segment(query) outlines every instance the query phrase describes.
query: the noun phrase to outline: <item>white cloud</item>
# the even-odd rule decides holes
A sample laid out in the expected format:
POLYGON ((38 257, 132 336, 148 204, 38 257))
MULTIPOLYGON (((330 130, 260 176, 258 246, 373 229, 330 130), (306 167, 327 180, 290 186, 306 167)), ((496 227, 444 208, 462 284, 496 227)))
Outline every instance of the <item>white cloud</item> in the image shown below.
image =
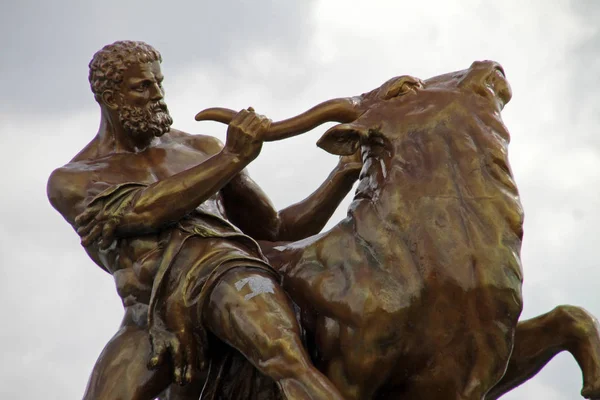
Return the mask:
MULTIPOLYGON (((422 2, 326 0, 316 2, 303 26, 305 38, 292 33, 277 43, 245 42, 235 53, 209 63, 210 56, 185 58, 187 52, 172 52, 183 59, 164 58, 168 102, 178 128, 191 132, 213 134, 224 140, 224 125, 193 122, 193 115, 202 108, 214 106, 237 108, 252 106, 274 119, 287 118, 331 97, 361 94, 395 75, 412 74, 422 78, 466 67, 475 59, 494 59, 503 63, 515 94, 503 117, 512 134, 511 161, 526 211, 524 254, 526 317, 537 315, 565 302, 582 305, 600 317, 596 283, 600 278, 595 251, 600 223, 600 150, 593 138, 599 127, 597 96, 588 96, 586 104, 577 104, 573 91, 573 74, 590 55, 576 53, 598 28, 574 13, 568 1, 509 1, 493 5, 482 1, 422 2)), ((94 136, 98 123, 98 111, 89 93, 85 99, 78 98, 77 115, 68 110, 52 116, 1 114, 0 119, 0 145, 6 152, 0 163, 4 188, 0 203, 0 244, 2 320, 7 321, 0 330, 0 351, 5 355, 0 366, 0 395, 9 398, 75 398, 81 395, 95 359, 120 322, 121 308, 111 278, 86 257, 74 232, 47 203, 44 184, 51 170, 67 161, 94 136)), ((280 208, 301 199, 325 178, 337 160, 313 145, 325 127, 302 137, 265 145, 261 156, 249 167, 252 174, 280 208)), ((505 398, 510 399, 552 399, 577 398, 580 388, 579 370, 567 355, 553 360, 540 375, 505 398)), ((89 55, 95 51, 99 37, 84 40, 89 55)), ((158 49, 169 55, 170 43, 165 40, 158 49)), ((10 103, 10 97, 4 92, 0 104, 10 103)), ((334 219, 339 219, 346 213, 342 206, 334 219)), ((598 91, 598 87, 576 89, 598 91)), ((85 71, 85 61, 77 64, 85 71)))

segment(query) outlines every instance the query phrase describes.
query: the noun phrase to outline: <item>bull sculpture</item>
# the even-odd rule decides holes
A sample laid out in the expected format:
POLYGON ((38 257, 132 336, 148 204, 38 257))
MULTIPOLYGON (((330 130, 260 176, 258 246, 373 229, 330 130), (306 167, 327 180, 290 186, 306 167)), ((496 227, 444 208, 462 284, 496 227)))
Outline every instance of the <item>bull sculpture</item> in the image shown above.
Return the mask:
MULTIPOLYGON (((402 75, 361 96, 327 101, 298 116, 272 125, 266 140, 278 140, 305 132, 329 121, 341 122, 323 134, 317 145, 331 153, 346 156, 361 151, 363 166, 357 191, 346 218, 329 231, 299 242, 265 245, 265 254, 282 275, 283 285, 301 310, 316 366, 325 373, 347 399, 475 400, 495 399, 532 377, 556 354, 565 350, 573 354, 583 373, 583 397, 600 399, 600 336, 597 321, 580 307, 560 306, 545 315, 518 323, 522 307, 522 275, 520 252, 523 230, 523 212, 506 153, 510 137, 499 112, 511 98, 511 90, 500 64, 486 61, 473 63, 469 69, 424 80, 402 75)), ((200 112, 195 119, 230 123, 235 111, 215 108, 200 112)))

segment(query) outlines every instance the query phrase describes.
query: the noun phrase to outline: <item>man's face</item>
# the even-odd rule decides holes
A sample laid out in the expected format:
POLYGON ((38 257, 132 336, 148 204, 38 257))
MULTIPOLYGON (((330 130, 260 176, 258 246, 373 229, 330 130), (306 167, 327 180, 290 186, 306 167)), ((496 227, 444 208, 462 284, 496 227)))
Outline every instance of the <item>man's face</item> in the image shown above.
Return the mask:
POLYGON ((163 99, 164 91, 162 87, 163 76, 161 72, 159 61, 147 63, 132 63, 123 74, 123 81, 120 86, 120 94, 119 119, 124 128, 136 139, 140 139, 163 135, 168 132, 173 121, 169 114, 167 107, 163 99))

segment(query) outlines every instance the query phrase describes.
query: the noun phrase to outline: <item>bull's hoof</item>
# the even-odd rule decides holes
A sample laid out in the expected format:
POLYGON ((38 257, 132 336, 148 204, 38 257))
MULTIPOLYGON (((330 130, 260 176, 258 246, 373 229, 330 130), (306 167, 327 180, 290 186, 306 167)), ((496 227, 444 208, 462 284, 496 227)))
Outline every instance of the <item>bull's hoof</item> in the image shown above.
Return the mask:
POLYGON ((600 380, 599 380, 593 384, 588 384, 584 386, 581 392, 581 394, 584 398, 594 400, 600 400, 600 380))

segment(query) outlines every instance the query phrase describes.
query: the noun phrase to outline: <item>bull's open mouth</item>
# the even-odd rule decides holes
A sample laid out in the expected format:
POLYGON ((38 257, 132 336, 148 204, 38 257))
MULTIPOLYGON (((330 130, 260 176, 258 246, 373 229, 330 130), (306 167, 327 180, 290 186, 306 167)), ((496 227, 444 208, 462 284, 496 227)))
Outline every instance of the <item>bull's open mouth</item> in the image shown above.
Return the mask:
POLYGON ((353 200, 367 200, 372 201, 373 199, 373 194, 369 192, 362 190, 364 191, 358 191, 356 192, 354 197, 353 200))
POLYGON ((503 109, 506 104, 510 100, 511 96, 510 86, 509 86, 504 70, 500 65, 496 65, 490 72, 485 81, 485 87, 499 103, 500 109, 503 109))

